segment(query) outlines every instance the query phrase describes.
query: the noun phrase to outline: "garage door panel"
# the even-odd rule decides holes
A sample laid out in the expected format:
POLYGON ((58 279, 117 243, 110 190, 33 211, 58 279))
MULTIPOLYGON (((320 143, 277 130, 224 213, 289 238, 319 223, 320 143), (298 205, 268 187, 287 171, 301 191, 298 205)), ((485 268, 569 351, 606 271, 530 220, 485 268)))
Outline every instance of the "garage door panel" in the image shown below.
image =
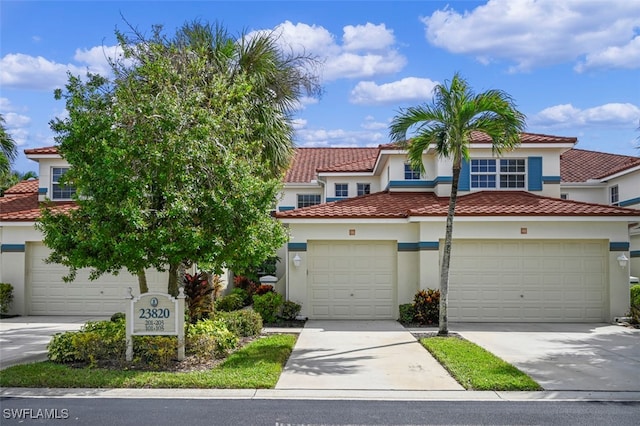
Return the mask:
POLYGON ((396 252, 397 242, 375 242, 363 241, 355 242, 333 241, 310 241, 308 245, 309 268, 308 273, 308 305, 313 318, 358 319, 393 319, 395 310, 395 303, 396 252), (329 289, 327 299, 321 298, 317 290, 323 287, 329 289))
POLYGON ((460 240, 454 242, 450 275, 450 318, 454 321, 601 321, 604 317, 608 296, 606 289, 607 269, 607 243, 603 241, 533 241, 519 242, 498 240, 484 243, 460 240), (499 267, 495 266, 495 259, 499 259, 499 267))

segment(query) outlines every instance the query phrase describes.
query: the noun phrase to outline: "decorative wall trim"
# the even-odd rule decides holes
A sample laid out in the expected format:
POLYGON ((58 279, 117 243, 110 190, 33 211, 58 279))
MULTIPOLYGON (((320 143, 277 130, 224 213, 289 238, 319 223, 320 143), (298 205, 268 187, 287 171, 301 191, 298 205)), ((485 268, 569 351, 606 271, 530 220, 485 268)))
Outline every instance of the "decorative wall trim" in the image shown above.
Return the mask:
POLYGON ((630 252, 630 257, 633 258, 640 258, 640 250, 634 250, 630 252))
POLYGON ((3 244, 1 245, 0 246, 0 252, 5 253, 24 253, 25 251, 25 244, 3 244))
POLYGON ((639 197, 631 199, 622 201, 621 200, 618 204, 619 206, 624 207, 636 204, 640 204, 640 197, 639 197))
POLYGON ((630 243, 628 242, 610 242, 609 249, 609 251, 628 251, 630 247, 630 243))
POLYGON ((307 250, 307 243, 295 243, 289 242, 288 245, 288 250, 291 252, 306 252, 307 250))
POLYGON ((48 188, 44 187, 40 187, 39 189, 38 187, 38 194, 42 195, 46 195, 48 191, 48 188))
POLYGON ((439 242, 398 242, 397 247, 397 251, 401 252, 414 251, 428 251, 439 250, 439 242))
POLYGON ((561 183, 561 177, 559 176, 542 176, 542 182, 546 184, 548 183, 553 184, 557 184, 561 183))
POLYGON ((426 180, 391 180, 389 183, 389 188, 434 188, 440 184, 451 184, 453 179, 451 176, 439 176, 430 181, 426 180))
POLYGON ((296 208, 293 206, 279 206, 278 209, 278 211, 286 211, 293 210, 296 208))

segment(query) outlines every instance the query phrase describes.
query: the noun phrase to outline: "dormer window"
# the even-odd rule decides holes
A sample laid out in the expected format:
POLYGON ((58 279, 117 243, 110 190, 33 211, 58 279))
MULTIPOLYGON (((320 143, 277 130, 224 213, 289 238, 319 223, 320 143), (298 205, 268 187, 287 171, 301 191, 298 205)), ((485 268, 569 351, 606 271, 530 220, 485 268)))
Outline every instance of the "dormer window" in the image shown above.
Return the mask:
POLYGON ((421 179, 421 175, 420 170, 414 169, 409 163, 405 163, 404 166, 404 179, 407 180, 419 180, 421 179))
POLYGON ((344 183, 336 183, 335 186, 335 197, 344 198, 348 197, 348 184, 344 183))
POLYGON ((63 175, 70 169, 66 167, 53 167, 51 174, 51 192, 53 200, 71 200, 77 189, 73 186, 66 185, 59 183, 63 175))
POLYGON ((610 204, 614 206, 618 206, 619 204, 619 190, 618 185, 616 185, 609 188, 610 202, 610 204))
POLYGON ((357 195, 360 196, 370 194, 370 184, 368 183, 357 183, 357 195))
POLYGON ((482 189, 486 188, 493 189, 497 188, 506 189, 525 189, 526 168, 524 159, 472 159, 470 172, 471 182, 471 188, 478 189, 482 189))

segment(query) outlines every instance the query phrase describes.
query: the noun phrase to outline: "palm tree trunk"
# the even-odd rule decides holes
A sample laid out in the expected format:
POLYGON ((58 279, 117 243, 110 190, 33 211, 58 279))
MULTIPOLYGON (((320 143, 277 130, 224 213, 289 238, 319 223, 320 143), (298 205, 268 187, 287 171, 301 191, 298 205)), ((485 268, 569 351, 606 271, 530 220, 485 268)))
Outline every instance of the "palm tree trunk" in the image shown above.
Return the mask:
POLYGON ((148 292, 149 291, 146 276, 144 269, 142 269, 137 272, 137 276, 139 285, 140 294, 143 294, 148 292))
POLYGON ((448 302, 449 270, 452 245, 453 223, 457 198, 459 179, 461 168, 461 159, 454 159, 453 170, 452 185, 448 211, 446 222, 446 227, 445 240, 440 275, 440 292, 439 315, 439 328, 438 335, 444 336, 448 335, 448 302))

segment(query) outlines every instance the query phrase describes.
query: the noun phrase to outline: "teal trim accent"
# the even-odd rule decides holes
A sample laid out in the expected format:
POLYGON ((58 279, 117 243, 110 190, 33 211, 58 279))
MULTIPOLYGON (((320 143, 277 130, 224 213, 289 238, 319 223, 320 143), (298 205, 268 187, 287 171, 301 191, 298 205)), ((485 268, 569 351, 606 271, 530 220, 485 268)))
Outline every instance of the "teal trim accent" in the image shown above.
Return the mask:
POLYGON ((419 242, 399 242, 397 245, 397 250, 402 252, 411 251, 428 251, 439 250, 439 242, 428 242, 423 241, 419 242))
POLYGON ((389 188, 435 188, 439 184, 451 184, 453 179, 451 176, 438 176, 433 180, 429 181, 425 180, 393 180, 389 182, 389 188))
POLYGON ((326 202, 333 202, 347 199, 349 197, 327 197, 326 200, 326 202))
POLYGON ((431 242, 422 241, 418 243, 418 245, 420 250, 439 250, 439 241, 431 242))
POLYGON ((543 188, 542 165, 542 157, 528 157, 528 191, 541 191, 543 188))
POLYGON ((40 187, 42 188, 38 188, 38 194, 44 195, 47 194, 48 190, 48 188, 40 187))
POLYGON ((294 243, 290 242, 289 244, 288 242, 288 250, 294 252, 306 252, 307 250, 307 243, 294 243))
POLYGON ((640 258, 640 250, 634 250, 630 252, 630 257, 633 258, 640 258))
POLYGON ((618 204, 619 206, 624 207, 631 205, 638 204, 640 204, 640 197, 639 197, 631 199, 622 201, 621 200, 618 204))
POLYGON ((470 162, 463 159, 462 162, 458 185, 458 190, 463 191, 470 191, 470 162))
POLYGON ((418 251, 419 247, 418 243, 400 242, 398 242, 397 247, 397 251, 401 252, 414 251, 418 251))
POLYGON ((628 251, 630 247, 630 243, 628 242, 610 242, 609 249, 609 251, 628 251))
POLYGON ((293 206, 279 206, 278 209, 280 211, 286 211, 293 210, 296 208, 293 206))
POLYGON ((542 182, 545 183, 561 183, 561 177, 559 176, 542 176, 542 182))
POLYGON ((1 245, 0 246, 0 252, 5 253, 24 253, 25 251, 25 244, 3 244, 1 245))

